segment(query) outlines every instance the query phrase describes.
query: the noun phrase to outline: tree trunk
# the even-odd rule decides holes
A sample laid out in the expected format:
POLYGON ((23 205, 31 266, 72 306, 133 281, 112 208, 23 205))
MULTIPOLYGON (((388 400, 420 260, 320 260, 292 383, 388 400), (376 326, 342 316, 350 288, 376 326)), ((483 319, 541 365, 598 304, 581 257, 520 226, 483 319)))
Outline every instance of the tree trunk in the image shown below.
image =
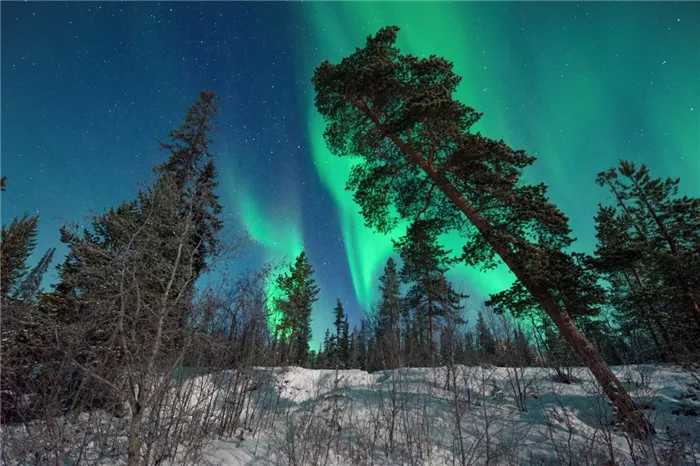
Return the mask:
POLYGON ((137 401, 133 406, 133 411, 130 429, 128 455, 128 466, 139 466, 141 463, 141 453, 142 445, 141 430, 143 418, 143 411, 140 403, 137 401))
POLYGON ((294 347, 294 340, 295 334, 294 329, 293 327, 289 338, 289 346, 287 349, 287 353, 284 358, 285 364, 286 365, 295 364, 294 347))
POLYGON ((432 299, 428 297, 428 317, 429 321, 428 330, 428 346, 430 354, 431 361, 432 367, 436 367, 435 360, 434 330, 433 316, 433 312, 434 314, 432 299))
POLYGON ((561 333, 570 343, 575 351, 584 361, 612 403, 617 415, 634 435, 640 438, 645 438, 654 432, 653 426, 648 422, 642 410, 638 408, 617 378, 607 365, 598 351, 579 330, 569 315, 557 304, 536 284, 531 282, 526 271, 517 264, 513 256, 502 242, 494 235, 491 227, 481 215, 475 210, 443 175, 439 174, 430 167, 424 166, 424 170, 490 243, 497 253, 540 305, 546 313, 553 321, 561 333))
POLYGON ((559 330, 567 339, 577 353, 584 361, 612 403, 619 417, 625 422, 632 433, 641 438, 647 438, 653 431, 653 427, 646 419, 643 412, 639 409, 596 349, 579 330, 569 315, 556 304, 546 293, 530 280, 527 272, 516 263, 512 255, 501 241, 493 235, 491 227, 471 205, 462 197, 445 177, 438 174, 428 166, 429 176, 442 187, 443 192, 452 200, 485 237, 494 248, 501 258, 509 267, 553 321, 559 330))
MULTIPOLYGON (((481 215, 457 190, 444 174, 438 172, 418 153, 397 135, 387 132, 386 134, 411 162, 419 166, 426 174, 479 231, 491 245, 500 257, 550 317, 588 367, 613 405, 617 415, 622 421, 631 434, 639 438, 647 438, 654 433, 654 428, 647 420, 643 411, 638 408, 617 378, 607 365, 597 350, 580 331, 567 313, 549 297, 547 293, 531 280, 528 272, 516 262, 514 256, 496 235, 491 226, 481 215)), ((365 108, 366 112, 377 126, 381 128, 381 122, 365 108)))
POLYGON ((563 335, 569 340, 575 350, 582 358, 612 403, 617 418, 621 420, 627 429, 638 438, 645 438, 654 433, 653 427, 646 419, 643 411, 638 408, 617 378, 607 365, 598 351, 579 330, 569 315, 560 309, 556 309, 551 307, 547 312, 563 335))

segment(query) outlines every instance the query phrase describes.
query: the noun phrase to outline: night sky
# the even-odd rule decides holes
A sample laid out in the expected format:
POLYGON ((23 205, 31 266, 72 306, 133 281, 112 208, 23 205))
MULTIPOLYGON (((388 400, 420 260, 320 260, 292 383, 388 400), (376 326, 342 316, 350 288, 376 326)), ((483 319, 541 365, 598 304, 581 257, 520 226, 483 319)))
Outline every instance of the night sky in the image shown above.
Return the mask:
MULTIPOLYGON (((135 3, 130 2, 2 3, 1 17, 2 174, 8 176, 8 190, 2 196, 2 223, 26 211, 41 213, 38 255, 58 244, 58 228, 66 221, 83 221, 87 215, 134 197, 139 182, 149 182, 152 166, 168 157, 157 145, 183 120, 186 108, 208 87, 220 95, 220 114, 214 150, 221 180, 220 194, 229 228, 248 231, 258 243, 234 266, 256 268, 268 260, 291 259, 305 248, 316 271, 322 295, 313 312, 314 339, 318 341, 331 322, 336 296, 342 300, 355 325, 377 297, 378 276, 392 250, 391 239, 368 230, 345 187, 350 161, 330 156, 322 139, 323 123, 313 107, 312 71, 324 58, 337 62, 385 24, 401 26, 398 44, 403 51, 418 55, 439 54, 453 61, 463 80, 457 98, 485 114, 476 129, 540 157, 527 174, 528 180, 549 183, 552 199, 570 216, 579 251, 590 251, 594 244, 593 218, 597 203, 609 200, 606 192, 593 183, 596 173, 616 164, 620 158, 647 163, 655 176, 680 177, 684 193, 700 196, 700 4, 693 2, 669 3, 430 3, 334 3, 135 3)), ((501 268, 488 274, 457 267, 450 275, 456 286, 472 295, 469 309, 478 308, 483 297, 511 284, 511 275, 501 268)), ((446 237, 444 243, 458 253, 462 246, 458 238, 446 237)))

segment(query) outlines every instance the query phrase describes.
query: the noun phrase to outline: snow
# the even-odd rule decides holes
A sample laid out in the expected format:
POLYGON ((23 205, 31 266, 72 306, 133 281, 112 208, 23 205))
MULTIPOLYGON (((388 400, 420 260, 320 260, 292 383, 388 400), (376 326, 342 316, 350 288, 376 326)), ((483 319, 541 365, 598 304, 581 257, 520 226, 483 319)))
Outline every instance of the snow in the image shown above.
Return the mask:
MULTIPOLYGON (((631 451, 638 455, 645 450, 646 444, 631 445, 625 434, 614 426, 609 405, 586 369, 577 369, 573 372, 581 381, 572 385, 551 382, 552 371, 540 368, 522 369, 523 382, 530 384, 527 398, 528 412, 520 412, 512 398, 510 384, 515 369, 495 367, 461 367, 457 368, 458 392, 472 391, 472 404, 463 415, 463 434, 470 464, 484 464, 486 444, 482 437, 487 423, 493 435, 495 464, 558 464, 571 461, 575 464, 601 464, 610 456, 606 453, 612 448, 618 464, 632 464, 631 451)), ((292 415, 310 411, 321 412, 328 408, 329 397, 336 389, 341 396, 340 425, 350 431, 369 427, 387 410, 393 387, 404 409, 429 417, 433 448, 430 460, 417 461, 416 464, 459 464, 459 459, 450 450, 453 445, 454 416, 450 409, 453 392, 444 389, 446 369, 413 368, 369 374, 358 370, 314 370, 292 367, 284 371, 276 370, 276 383, 280 398, 293 403, 292 415)), ((654 439, 658 455, 671 445, 669 428, 690 433, 693 438, 700 438, 700 424, 697 417, 677 416, 670 413, 679 404, 681 394, 691 381, 689 375, 678 368, 654 366, 626 366, 613 369, 637 401, 654 404, 654 409, 647 411, 658 432, 654 439)), ((242 441, 221 440, 214 443, 205 456, 208 464, 231 466, 254 464, 293 464, 279 453, 281 443, 287 442, 284 424, 278 423, 274 428, 242 441)), ((384 444, 358 464, 408 464, 405 456, 386 454, 384 444)), ((332 447, 328 460, 319 464, 357 464, 333 454, 332 447)), ((694 451, 694 457, 700 461, 700 452, 694 451)))
MULTIPOLYGON (((222 466, 296 464, 340 465, 363 464, 389 465, 410 464, 440 465, 455 464, 605 464, 612 456, 618 464, 681 464, 700 461, 700 417, 672 413, 682 405, 700 408, 699 394, 687 391, 694 381, 689 373, 673 366, 621 366, 613 369, 635 400, 644 407, 657 432, 650 443, 631 439, 615 425, 609 404, 585 368, 573 370, 579 383, 565 384, 552 382, 552 369, 457 366, 453 373, 444 368, 415 368, 369 373, 358 370, 315 370, 299 368, 257 368, 252 372, 259 382, 246 394, 248 402, 240 417, 250 416, 232 438, 217 438, 205 446, 197 461, 180 456, 173 464, 197 464, 222 466), (524 391, 525 411, 520 409, 516 397, 519 387, 524 391), (446 384, 448 374, 452 379, 449 390, 446 384), (457 390, 451 389, 455 378, 457 390)), ((202 413, 212 408, 220 411, 226 402, 220 387, 223 379, 237 375, 235 371, 191 378, 192 396, 187 404, 190 413, 202 413)), ((105 460, 98 464, 124 464, 105 460)))

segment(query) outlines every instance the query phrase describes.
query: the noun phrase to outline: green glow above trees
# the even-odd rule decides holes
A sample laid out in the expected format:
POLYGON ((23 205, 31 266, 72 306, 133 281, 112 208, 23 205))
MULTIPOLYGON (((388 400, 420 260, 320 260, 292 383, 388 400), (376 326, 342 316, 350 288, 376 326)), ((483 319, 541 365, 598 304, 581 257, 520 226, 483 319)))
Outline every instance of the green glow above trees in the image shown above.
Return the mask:
MULTIPOLYGON (((464 16, 464 9, 455 5, 439 4, 412 4, 410 9, 391 3, 363 3, 313 4, 313 10, 308 8, 309 19, 317 34, 324 39, 319 45, 318 56, 312 57, 316 65, 323 59, 338 61, 347 53, 364 42, 364 38, 386 24, 402 24, 405 32, 398 41, 401 49, 416 55, 442 54, 458 63, 457 58, 470 56, 470 48, 459 38, 465 38, 471 19, 464 16)), ((323 137, 324 123, 313 107, 312 97, 306 101, 310 143, 318 174, 335 201, 342 227, 345 248, 356 296, 361 305, 367 310, 378 297, 377 279, 389 256, 394 254, 392 241, 405 233, 405 224, 398 227, 391 236, 379 234, 366 227, 352 196, 345 188, 352 161, 333 156, 327 149, 323 137)), ((502 268, 485 274, 462 266, 456 266, 449 275, 457 288, 461 286, 483 296, 509 286, 512 280, 510 272, 502 268)), ((464 244, 457 234, 443 237, 444 245, 458 254, 464 244)), ((470 80, 468 73, 461 88, 460 98, 465 101, 474 101, 473 96, 468 92, 470 80)), ((304 70, 309 76, 312 70, 304 70)))
MULTIPOLYGON (((233 174, 229 171, 226 185, 229 189, 228 196, 229 202, 236 207, 243 225, 253 241, 264 247, 266 261, 278 265, 281 260, 292 262, 303 249, 303 234, 300 210, 297 202, 289 202, 273 212, 261 205, 246 187, 237 182, 233 174)), ((276 276, 283 272, 276 269, 266 284, 266 292, 268 302, 272 309, 275 298, 279 298, 279 291, 276 284, 276 276)), ((281 319, 281 313, 273 308, 267 324, 274 332, 281 319)))
MULTIPOLYGON (((685 29, 673 13, 651 4, 642 7, 607 4, 582 5, 566 4, 416 3, 372 2, 303 3, 305 20, 309 23, 313 37, 299 37, 299 78, 310 143, 317 173, 335 201, 356 296, 366 311, 378 295, 376 280, 388 256, 393 253, 390 239, 366 229, 350 193, 344 190, 351 161, 331 156, 323 140, 323 125, 314 108, 309 81, 314 68, 325 58, 335 63, 365 43, 365 38, 387 24, 401 27, 398 44, 402 51, 421 56, 436 54, 455 62, 454 71, 464 78, 455 97, 485 114, 475 129, 539 157, 537 163, 525 173, 530 181, 548 183, 552 199, 571 218, 572 229, 579 240, 573 245, 576 250, 591 251, 595 241, 592 221, 597 202, 605 199, 606 193, 595 186, 595 173, 616 164, 620 156, 646 160, 660 173, 685 178, 700 171, 697 142, 700 132, 696 115, 700 108, 700 96, 694 91, 700 78, 700 59, 692 47, 681 48, 674 46, 685 29), (640 99, 640 87, 663 86, 665 99, 640 99), (668 21, 668 31, 651 40, 639 38, 640 30, 658 30, 658 21, 668 21), (629 8, 629 14, 611 14, 615 8, 629 8), (663 61, 663 75, 656 71, 663 61), (673 118, 659 118, 659 115, 677 115, 673 118), (580 191, 590 191, 591 195, 581 196, 580 191)), ((485 273, 458 265, 448 274, 456 286, 478 298, 508 287, 514 277, 504 267, 485 273)), ((464 242, 454 233, 443 238, 445 247, 459 253, 464 242)), ((688 180, 684 188, 690 195, 700 195, 700 184, 688 180)))

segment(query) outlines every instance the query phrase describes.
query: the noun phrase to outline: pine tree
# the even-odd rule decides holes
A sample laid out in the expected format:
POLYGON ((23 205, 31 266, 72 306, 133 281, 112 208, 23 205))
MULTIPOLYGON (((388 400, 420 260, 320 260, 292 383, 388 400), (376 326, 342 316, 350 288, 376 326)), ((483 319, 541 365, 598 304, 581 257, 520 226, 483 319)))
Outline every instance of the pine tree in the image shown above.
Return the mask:
POLYGON ((590 289, 590 281, 583 280, 580 265, 565 252, 572 242, 567 217, 548 201, 545 184, 531 185, 522 180, 522 171, 536 160, 523 151, 513 150, 502 141, 496 141, 468 131, 481 115, 451 97, 460 81, 449 62, 435 55, 422 59, 401 53, 395 45, 398 27, 385 27, 337 65, 324 61, 315 71, 316 107, 327 123, 325 138, 331 152, 339 156, 358 156, 363 161, 354 165, 347 184, 368 224, 384 232, 391 231, 398 217, 406 219, 440 219, 448 228, 460 230, 467 238, 463 259, 469 265, 495 266, 499 257, 516 276, 517 282, 511 292, 496 298, 502 307, 544 311, 585 361, 622 419, 636 436, 646 437, 654 430, 599 353, 576 326, 572 315, 597 313, 598 293, 590 289))
POLYGON ((355 349, 354 368, 362 370, 368 370, 367 353, 368 355, 367 342, 367 329, 366 324, 364 320, 362 320, 360 329, 359 329, 355 338, 355 349))
POLYGON ((674 352, 673 347, 677 344, 673 341, 670 331, 672 325, 665 310, 669 305, 663 301, 665 287, 663 281, 650 275, 649 258, 651 253, 643 242, 638 241, 634 236, 634 220, 624 212, 618 213, 616 207, 606 207, 601 205, 595 218, 598 243, 593 258, 589 260, 608 282, 607 293, 608 302, 615 310, 614 315, 621 325, 623 333, 638 332, 645 332, 654 344, 655 349, 648 348, 643 351, 650 360, 656 360, 655 356, 648 354, 651 350, 663 361, 669 361, 669 351, 674 352))
POLYGON ((653 179, 646 165, 637 166, 633 163, 622 160, 618 167, 598 174, 596 182, 610 190, 614 197, 615 205, 600 208, 596 218, 599 244, 593 262, 617 287, 611 292, 618 315, 630 332, 635 325, 645 329, 664 360, 669 351, 677 357, 695 346, 693 336, 700 328, 700 296, 697 291, 700 284, 700 199, 678 196, 679 179, 653 179))
POLYGON ((288 273, 280 275, 277 279, 277 285, 283 296, 276 300, 275 306, 283 315, 278 331, 289 344, 288 353, 285 358, 287 363, 305 367, 308 361, 309 342, 312 338, 310 320, 313 303, 317 300, 319 289, 315 284, 313 277, 314 271, 303 250, 290 268, 288 273))
POLYGON ((32 254, 36 246, 36 239, 39 216, 30 217, 27 213, 21 218, 16 218, 12 220, 9 226, 3 225, 0 234, 0 291, 3 301, 10 297, 14 286, 26 275, 29 268, 26 262, 32 254))
POLYGON ((483 360, 486 362, 491 363, 495 362, 497 351, 496 340, 485 320, 483 313, 481 310, 478 314, 477 319, 476 333, 478 338, 479 351, 483 360))
POLYGON ((456 319, 458 310, 462 308, 460 302, 465 296, 454 291, 450 283, 444 275, 449 269, 454 260, 449 257, 450 252, 444 249, 438 242, 438 236, 442 232, 443 224, 437 220, 416 220, 409 228, 406 235, 393 243, 398 251, 403 262, 400 275, 404 283, 412 285, 407 296, 407 301, 414 312, 423 314, 420 322, 427 322, 426 336, 427 350, 433 363, 436 353, 435 339, 436 320, 448 317, 456 319))
POLYGON ((334 340, 335 342, 333 358, 334 366, 347 369, 350 362, 350 344, 348 328, 348 321, 341 301, 338 298, 335 310, 335 319, 334 323, 335 329, 335 333, 334 340))
POLYGON ((183 125, 170 133, 171 142, 162 145, 171 152, 168 162, 155 167, 156 180, 146 189, 138 192, 136 198, 93 218, 90 227, 81 232, 67 228, 62 229, 62 240, 70 249, 65 261, 59 268, 60 281, 53 294, 42 302, 48 312, 62 320, 77 323, 84 348, 74 362, 85 371, 107 380, 117 374, 125 376, 112 382, 115 387, 126 385, 120 393, 130 403, 132 414, 129 454, 130 463, 140 458, 143 437, 140 430, 147 406, 157 385, 156 368, 163 364, 176 364, 183 359, 198 325, 193 319, 195 283, 218 253, 218 232, 221 228, 214 167, 209 147, 213 121, 217 111, 215 93, 205 91, 189 109, 183 125), (128 370, 114 369, 126 365, 128 370))
POLYGON ((206 263, 217 254, 218 234, 223 225, 219 217, 221 210, 215 190, 217 185, 215 168, 210 150, 213 121, 218 111, 215 92, 203 91, 198 99, 187 111, 184 123, 170 133, 170 142, 160 145, 171 153, 167 162, 154 167, 156 179, 151 187, 138 193, 135 200, 125 202, 92 219, 91 230, 85 229, 82 234, 65 227, 61 229, 61 239, 70 249, 63 264, 58 267, 60 280, 55 289, 56 293, 46 301, 52 312, 59 310, 74 321, 88 299, 96 301, 107 299, 90 293, 99 289, 101 294, 118 293, 119 275, 104 257, 125 252, 153 265, 151 271, 138 278, 140 285, 157 293, 169 280, 170 264, 177 264, 171 287, 172 297, 182 304, 167 317, 174 327, 183 329, 190 315, 190 304, 195 291, 195 282, 206 270, 206 263), (84 272, 91 268, 100 268, 108 278, 101 283, 96 283, 84 272), (185 248, 181 247, 181 235, 186 235, 185 248), (164 261, 166 270, 158 270, 158 264, 164 261))
POLYGON ((380 278, 380 301, 378 307, 378 318, 376 336, 381 353, 387 369, 399 367, 401 356, 401 324, 403 297, 401 297, 399 276, 394 259, 390 257, 386 263, 383 274, 380 278))

